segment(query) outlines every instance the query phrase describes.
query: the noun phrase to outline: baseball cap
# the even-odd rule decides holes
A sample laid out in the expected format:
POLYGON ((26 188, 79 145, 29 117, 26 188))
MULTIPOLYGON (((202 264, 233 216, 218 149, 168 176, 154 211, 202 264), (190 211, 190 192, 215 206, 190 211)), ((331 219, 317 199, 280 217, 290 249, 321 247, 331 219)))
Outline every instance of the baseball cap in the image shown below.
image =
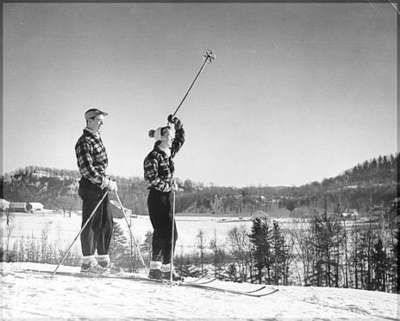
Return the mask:
POLYGON ((99 115, 103 115, 106 116, 109 114, 107 113, 95 108, 91 108, 85 112, 85 119, 87 120, 91 118, 93 118, 99 115))

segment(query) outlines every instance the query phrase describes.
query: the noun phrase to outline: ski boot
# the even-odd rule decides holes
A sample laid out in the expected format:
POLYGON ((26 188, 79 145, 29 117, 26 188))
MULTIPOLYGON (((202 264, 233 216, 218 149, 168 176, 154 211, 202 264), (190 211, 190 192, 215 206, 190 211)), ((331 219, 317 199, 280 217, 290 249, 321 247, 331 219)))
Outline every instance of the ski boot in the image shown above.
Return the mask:
POLYGON ((184 278, 179 275, 174 271, 169 271, 167 272, 162 272, 162 279, 166 281, 170 281, 172 275, 172 281, 175 282, 180 282, 184 281, 184 278))
POLYGON ((82 273, 95 274, 102 274, 106 272, 106 269, 99 265, 99 264, 91 262, 87 263, 82 263, 80 272, 82 273))
POLYGON ((97 261, 99 265, 105 269, 107 273, 117 273, 118 271, 118 269, 112 264, 111 264, 109 255, 98 255, 97 257, 97 261))
POLYGON ((183 281, 183 278, 176 273, 171 267, 171 264, 163 264, 161 267, 161 275, 162 279, 166 281, 170 281, 171 280, 175 282, 179 282, 183 281))
POLYGON ((157 261, 151 261, 150 264, 150 268, 148 276, 149 279, 157 280, 161 280, 162 278, 162 273, 160 269, 161 267, 161 262, 157 261))

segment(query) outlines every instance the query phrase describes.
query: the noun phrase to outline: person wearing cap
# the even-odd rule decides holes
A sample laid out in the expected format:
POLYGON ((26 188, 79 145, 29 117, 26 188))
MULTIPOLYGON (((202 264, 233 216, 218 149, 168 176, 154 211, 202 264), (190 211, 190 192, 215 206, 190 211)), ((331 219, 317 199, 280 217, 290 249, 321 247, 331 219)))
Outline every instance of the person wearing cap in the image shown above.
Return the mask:
MULTIPOLYGON (((81 176, 78 193, 82 200, 82 227, 86 222, 90 215, 106 191, 117 191, 117 184, 108 177, 105 172, 108 164, 108 157, 99 132, 104 120, 108 114, 96 108, 92 108, 85 112, 86 127, 76 143, 75 148, 78 166, 81 176)), ((109 250, 113 227, 113 222, 111 210, 109 208, 109 200, 107 195, 97 209, 95 214, 80 235, 81 241, 81 247, 83 256, 81 268, 81 272, 98 273, 105 272, 110 266, 109 250), (97 257, 94 256, 97 250, 97 257)))
POLYGON ((169 280, 172 274, 173 281, 181 279, 174 272, 171 266, 172 246, 172 224, 174 224, 174 242, 173 247, 174 249, 177 238, 177 231, 175 221, 173 221, 173 214, 171 210, 170 195, 175 188, 173 181, 173 176, 175 169, 173 159, 182 146, 185 140, 185 133, 181 121, 177 118, 169 115, 168 120, 174 127, 167 126, 149 131, 149 136, 155 139, 156 141, 152 150, 144 159, 144 178, 148 186, 149 192, 147 202, 150 219, 154 230, 152 240, 152 256, 150 264, 149 278, 154 279, 165 279, 169 280))

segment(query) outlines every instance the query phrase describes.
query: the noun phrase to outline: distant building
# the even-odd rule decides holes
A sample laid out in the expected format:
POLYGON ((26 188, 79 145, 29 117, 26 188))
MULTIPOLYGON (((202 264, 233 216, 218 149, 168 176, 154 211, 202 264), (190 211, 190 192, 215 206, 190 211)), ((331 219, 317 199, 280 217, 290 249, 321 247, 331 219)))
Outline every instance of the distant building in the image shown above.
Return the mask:
POLYGON ((342 213, 342 217, 357 217, 359 214, 357 210, 355 209, 347 209, 342 213))
POLYGON ((26 206, 27 210, 31 212, 42 211, 44 209, 44 205, 42 203, 36 202, 28 202, 26 206))
POLYGON ((25 202, 10 202, 9 211, 12 212, 27 212, 27 203, 25 202))
POLYGON ((50 176, 49 172, 42 170, 35 170, 32 174, 32 176, 37 178, 46 177, 50 177, 51 175, 50 176))
POLYGON ((4 199, 0 199, 0 211, 7 211, 5 210, 9 209, 10 205, 10 201, 9 203, 8 201, 4 199))
POLYGON ((279 208, 279 206, 280 200, 278 199, 270 199, 266 201, 266 203, 270 209, 275 209, 279 208))

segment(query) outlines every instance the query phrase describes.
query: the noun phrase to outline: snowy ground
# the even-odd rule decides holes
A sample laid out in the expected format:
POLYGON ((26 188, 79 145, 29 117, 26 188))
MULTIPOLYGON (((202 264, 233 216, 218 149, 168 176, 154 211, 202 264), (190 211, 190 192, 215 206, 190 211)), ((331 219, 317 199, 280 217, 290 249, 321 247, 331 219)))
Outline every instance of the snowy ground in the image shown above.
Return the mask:
MULTIPOLYGON (((391 320, 399 320, 399 312, 400 296, 396 294, 350 289, 303 287, 279 287, 279 292, 263 298, 254 298, 207 291, 201 289, 145 283, 139 281, 115 279, 82 278, 58 275, 52 278, 45 274, 27 273, 22 270, 31 269, 53 271, 56 266, 30 263, 1 263, 1 302, 0 313, 1 320, 130 320, 195 320, 229 320, 233 319, 250 320, 391 320)), ((214 282, 222 287, 246 290, 257 289, 259 285, 224 282, 214 282)), ((61 267, 59 271, 77 271, 78 267, 61 267)))

